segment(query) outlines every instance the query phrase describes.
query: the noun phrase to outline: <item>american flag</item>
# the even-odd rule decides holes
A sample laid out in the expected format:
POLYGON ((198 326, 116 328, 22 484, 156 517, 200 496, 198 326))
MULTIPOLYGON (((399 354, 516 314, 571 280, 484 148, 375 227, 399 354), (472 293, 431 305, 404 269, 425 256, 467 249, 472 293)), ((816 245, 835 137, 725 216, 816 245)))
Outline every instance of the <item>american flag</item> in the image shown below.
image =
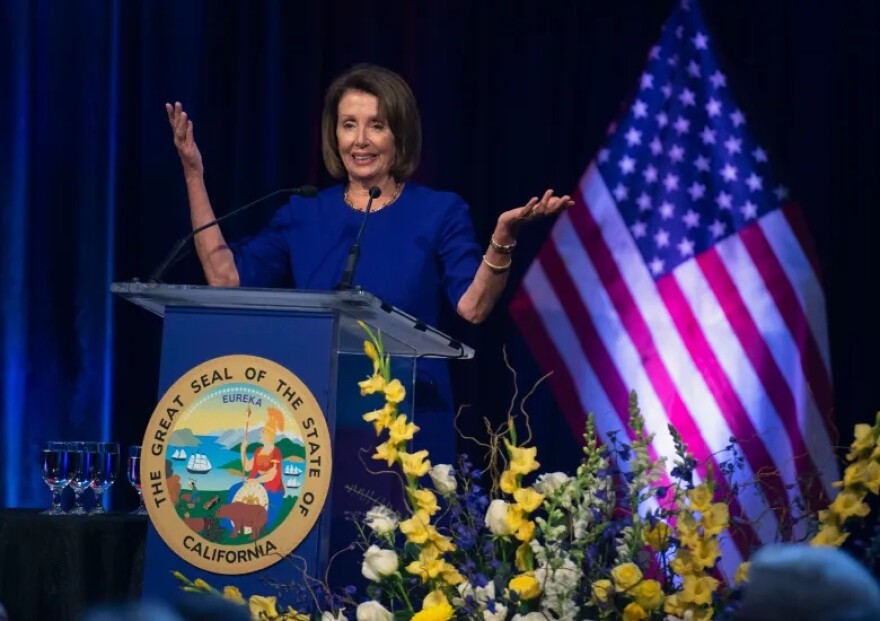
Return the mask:
POLYGON ((745 114, 734 103, 726 77, 712 53, 712 42, 696 3, 682 2, 672 13, 650 55, 631 104, 580 181, 572 208, 558 220, 512 301, 511 313, 541 367, 554 372, 549 381, 560 407, 578 434, 583 431, 585 413, 594 412, 601 435, 626 428, 629 390, 636 390, 649 432, 656 434, 652 452, 671 461, 675 450, 666 425, 674 425, 702 466, 712 465, 722 495, 729 497, 731 514, 742 522, 722 543, 724 571, 732 571, 757 543, 775 540, 788 529, 799 498, 820 501, 833 495, 838 472, 832 442, 832 393, 823 291, 806 227, 786 188, 776 182, 765 151, 750 138, 745 114), (719 475, 731 437, 737 439, 743 465, 731 482, 719 475))

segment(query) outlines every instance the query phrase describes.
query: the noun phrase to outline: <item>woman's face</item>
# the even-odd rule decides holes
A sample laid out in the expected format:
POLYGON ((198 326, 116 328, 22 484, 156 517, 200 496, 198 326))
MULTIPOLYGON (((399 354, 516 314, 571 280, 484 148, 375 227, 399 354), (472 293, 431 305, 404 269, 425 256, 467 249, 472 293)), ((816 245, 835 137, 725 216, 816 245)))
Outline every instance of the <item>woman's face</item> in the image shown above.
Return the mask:
POLYGON ((379 184, 388 177, 395 157, 395 138, 385 119, 380 117, 377 97, 362 91, 350 90, 344 93, 338 104, 336 134, 340 156, 351 181, 367 185, 379 184))
POLYGON ((269 445, 273 445, 275 437, 274 431, 267 425, 263 429, 261 433, 261 442, 264 446, 269 445))

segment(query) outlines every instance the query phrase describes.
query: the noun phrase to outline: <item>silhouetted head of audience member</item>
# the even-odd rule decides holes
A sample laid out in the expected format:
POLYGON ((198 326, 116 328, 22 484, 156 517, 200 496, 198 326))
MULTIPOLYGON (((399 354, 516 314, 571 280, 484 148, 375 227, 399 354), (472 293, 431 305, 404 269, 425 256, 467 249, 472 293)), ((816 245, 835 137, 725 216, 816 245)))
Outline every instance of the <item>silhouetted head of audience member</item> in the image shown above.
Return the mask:
POLYGON ((9 619, 6 610, 3 605, 4 604, 0 603, 0 621, 9 621, 9 619))
POLYGON ((101 606, 93 608, 82 617, 80 621, 252 621, 248 608, 216 596, 199 593, 180 593, 169 603, 150 601, 101 606))
POLYGON ((736 621, 863 621, 880 619, 880 585, 866 568, 844 551, 835 548, 810 546, 806 544, 775 544, 766 546, 756 553, 750 564, 748 582, 744 587, 742 601, 736 616, 736 621))

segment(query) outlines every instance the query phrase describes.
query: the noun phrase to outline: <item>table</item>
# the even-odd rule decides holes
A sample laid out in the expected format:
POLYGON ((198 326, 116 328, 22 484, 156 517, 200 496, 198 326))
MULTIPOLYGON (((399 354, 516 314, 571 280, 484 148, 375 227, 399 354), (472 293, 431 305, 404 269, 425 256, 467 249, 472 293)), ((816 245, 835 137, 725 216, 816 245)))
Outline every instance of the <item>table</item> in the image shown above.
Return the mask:
POLYGON ((112 513, 92 516, 42 516, 39 510, 23 509, 0 509, 0 600, 6 607, 11 621, 27 621, 32 619, 73 620, 93 604, 131 599, 140 596, 147 516, 112 513))

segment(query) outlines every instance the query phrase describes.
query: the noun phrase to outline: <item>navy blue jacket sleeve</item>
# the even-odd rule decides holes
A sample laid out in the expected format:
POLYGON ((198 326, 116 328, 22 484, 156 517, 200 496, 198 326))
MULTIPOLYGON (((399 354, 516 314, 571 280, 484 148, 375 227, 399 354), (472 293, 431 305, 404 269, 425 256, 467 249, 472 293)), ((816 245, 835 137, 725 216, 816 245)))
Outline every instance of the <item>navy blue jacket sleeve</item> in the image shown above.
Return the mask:
POLYGON ((438 254, 442 270, 442 286, 453 308, 457 307, 459 301, 472 282, 482 259, 480 249, 475 240, 474 226, 469 214, 468 205, 458 196, 454 194, 454 200, 442 225, 439 242, 438 254))
POLYGON ((288 238, 291 225, 291 205, 288 204, 278 210, 268 225, 255 235, 230 244, 239 276, 240 287, 274 287, 291 285, 290 251, 288 238))

